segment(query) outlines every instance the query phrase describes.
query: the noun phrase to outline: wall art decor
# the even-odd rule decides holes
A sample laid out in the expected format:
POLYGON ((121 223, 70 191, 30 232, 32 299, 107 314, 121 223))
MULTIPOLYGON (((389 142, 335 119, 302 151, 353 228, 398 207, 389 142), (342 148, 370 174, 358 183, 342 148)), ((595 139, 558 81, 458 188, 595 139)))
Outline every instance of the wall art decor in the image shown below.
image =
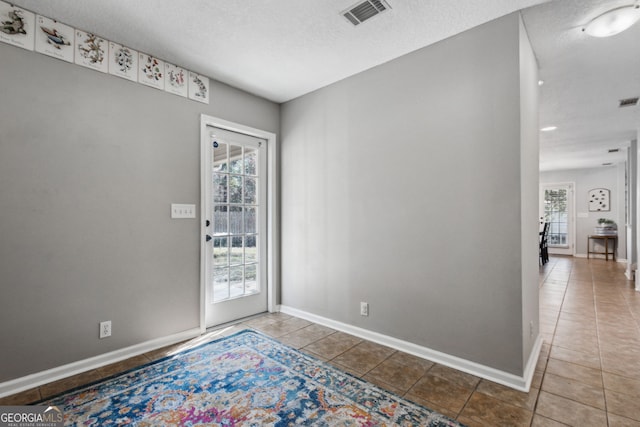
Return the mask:
POLYGON ((75 63, 104 73, 108 73, 108 42, 104 39, 92 34, 80 30, 76 30, 75 37, 76 50, 75 55, 75 63))
POLYGON ((207 77, 199 75, 193 72, 189 72, 189 98, 200 102, 208 104, 209 102, 209 80, 207 77))
POLYGON ((13 5, 3 0, 0 0, 0 41, 26 49, 31 50, 59 59, 136 82, 202 103, 209 104, 210 81, 208 77, 191 72, 186 69, 132 49, 115 42, 111 42, 92 33, 79 30, 52 19, 13 5))
POLYGON ((184 97, 188 97, 188 87, 187 76, 188 72, 184 69, 175 65, 169 63, 165 63, 165 91, 177 95, 184 97))
POLYGON ((34 50, 35 14, 26 10, 11 5, 0 0, 0 41, 29 50, 34 50))
POLYGON ((603 188, 596 188, 588 191, 588 197, 589 211, 593 212, 602 211, 610 211, 610 190, 603 188))
POLYGON ((134 50, 116 43, 110 41, 109 46, 109 62, 108 69, 110 74, 133 81, 137 82, 138 78, 138 52, 134 50))
POLYGON ((74 62, 74 29, 71 27, 40 15, 36 15, 35 51, 69 62, 74 62))
POLYGON ((138 74, 138 81, 143 84, 162 90, 164 89, 164 72, 165 70, 164 61, 158 59, 150 55, 139 53, 138 74))

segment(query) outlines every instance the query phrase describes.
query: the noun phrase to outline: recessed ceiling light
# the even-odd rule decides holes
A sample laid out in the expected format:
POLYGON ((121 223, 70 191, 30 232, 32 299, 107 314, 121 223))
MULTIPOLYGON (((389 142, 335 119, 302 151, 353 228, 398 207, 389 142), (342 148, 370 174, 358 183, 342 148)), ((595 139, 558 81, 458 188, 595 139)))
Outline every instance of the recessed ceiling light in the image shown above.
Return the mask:
POLYGON ((629 6, 625 6, 613 9, 598 16, 589 22, 582 30, 589 35, 595 37, 607 37, 615 35, 627 29, 636 23, 640 18, 640 6, 634 5, 629 6))
POLYGON ((539 129, 543 132, 546 132, 553 131, 557 129, 557 126, 550 126, 539 129))
POLYGON ((539 86, 541 86, 545 83, 544 82, 543 80, 539 80, 538 83, 539 86))

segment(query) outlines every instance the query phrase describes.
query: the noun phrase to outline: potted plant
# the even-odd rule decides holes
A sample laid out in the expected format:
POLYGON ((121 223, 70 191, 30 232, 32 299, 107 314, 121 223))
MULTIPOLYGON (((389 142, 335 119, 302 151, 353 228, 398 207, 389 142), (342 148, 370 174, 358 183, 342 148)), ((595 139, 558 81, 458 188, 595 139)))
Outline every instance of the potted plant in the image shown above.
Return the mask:
POLYGON ((616 224, 613 220, 605 218, 599 218, 597 221, 598 225, 595 229, 595 233, 599 235, 613 235, 617 234, 617 228, 616 224))

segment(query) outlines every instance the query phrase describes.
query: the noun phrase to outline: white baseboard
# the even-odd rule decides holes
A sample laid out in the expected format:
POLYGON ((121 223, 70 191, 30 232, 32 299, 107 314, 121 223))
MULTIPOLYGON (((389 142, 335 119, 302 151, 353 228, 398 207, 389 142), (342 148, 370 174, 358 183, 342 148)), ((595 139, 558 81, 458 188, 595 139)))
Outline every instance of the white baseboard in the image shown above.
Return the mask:
POLYGON ((15 379, 0 383, 0 397, 4 397, 77 374, 123 360, 166 346, 199 336, 200 334, 200 328, 195 328, 168 336, 155 339, 114 351, 71 363, 47 370, 39 372, 15 379))
POLYGON ((380 344, 465 372, 518 390, 528 392, 530 387, 539 355, 542 345, 542 338, 539 334, 524 370, 523 376, 519 376, 464 359, 444 353, 403 340, 337 321, 281 304, 280 312, 291 315, 380 344))
POLYGON ((525 387, 518 390, 529 392, 533 378, 544 340, 541 334, 538 335, 535 341, 524 371, 523 380, 525 380, 525 387))
MULTIPOLYGON (((590 254, 589 259, 605 259, 604 255, 597 256, 600 254, 590 254)), ((587 254, 574 254, 573 256, 577 258, 587 258, 587 254)), ((616 262, 621 263, 627 263, 627 260, 622 258, 616 258, 616 262)))

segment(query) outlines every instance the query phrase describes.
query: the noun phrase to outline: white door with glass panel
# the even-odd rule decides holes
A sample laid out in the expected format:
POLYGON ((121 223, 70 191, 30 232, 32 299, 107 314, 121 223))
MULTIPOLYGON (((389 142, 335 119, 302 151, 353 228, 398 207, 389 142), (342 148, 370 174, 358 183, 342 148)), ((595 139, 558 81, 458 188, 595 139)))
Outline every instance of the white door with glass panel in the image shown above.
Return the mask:
POLYGON ((549 222, 548 239, 548 247, 549 253, 555 254, 574 255, 574 233, 573 229, 574 215, 574 207, 573 184, 569 183, 561 184, 541 184, 541 197, 540 216, 542 222, 549 222))
POLYGON ((205 256, 206 298, 205 320, 208 327, 228 322, 267 311, 266 257, 266 140, 247 135, 208 126, 209 140, 204 154, 208 160, 205 173, 206 185, 206 233, 205 256))

